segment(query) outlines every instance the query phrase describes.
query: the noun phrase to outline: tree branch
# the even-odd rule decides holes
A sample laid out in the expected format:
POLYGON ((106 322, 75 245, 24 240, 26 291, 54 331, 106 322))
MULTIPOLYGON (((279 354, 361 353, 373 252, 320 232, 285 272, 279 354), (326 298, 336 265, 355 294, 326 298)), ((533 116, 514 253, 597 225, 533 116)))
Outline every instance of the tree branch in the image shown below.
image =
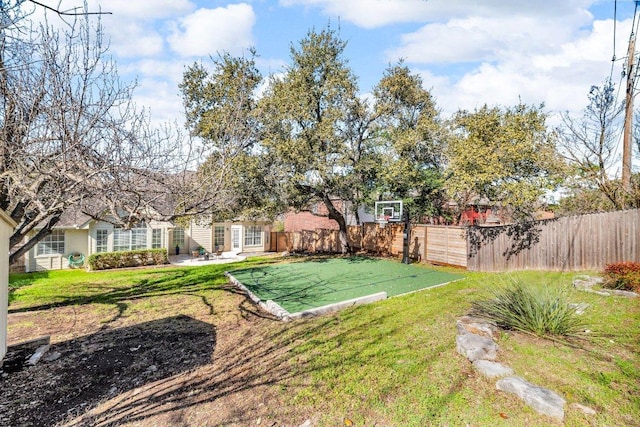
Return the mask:
MULTIPOLYGON (((86 12, 64 11, 59 11, 61 10, 46 5, 37 1, 33 0, 28 0, 30 2, 47 10, 49 10, 61 16, 75 16, 98 15, 111 15, 113 12, 86 12)), ((79 8, 75 8, 70 10, 75 10, 79 8)))

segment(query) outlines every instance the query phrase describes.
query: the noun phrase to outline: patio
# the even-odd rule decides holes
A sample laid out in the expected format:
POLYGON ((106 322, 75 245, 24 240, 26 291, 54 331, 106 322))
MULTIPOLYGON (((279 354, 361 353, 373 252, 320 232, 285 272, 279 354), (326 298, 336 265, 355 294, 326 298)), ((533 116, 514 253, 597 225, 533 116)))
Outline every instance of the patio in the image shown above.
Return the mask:
POLYGON ((246 256, 241 254, 237 254, 234 252, 229 251, 227 252, 223 252, 220 256, 210 255, 208 260, 202 255, 194 258, 191 254, 169 255, 169 261, 172 265, 185 266, 197 266, 213 264, 221 264, 235 262, 245 260, 246 256))

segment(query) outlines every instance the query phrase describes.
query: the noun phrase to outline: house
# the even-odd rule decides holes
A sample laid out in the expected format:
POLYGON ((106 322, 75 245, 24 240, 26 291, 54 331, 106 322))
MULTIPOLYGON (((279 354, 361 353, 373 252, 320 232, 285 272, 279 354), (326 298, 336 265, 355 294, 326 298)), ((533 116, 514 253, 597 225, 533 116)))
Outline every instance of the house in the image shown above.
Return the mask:
POLYGON ((161 221, 140 222, 130 229, 119 227, 107 221, 97 221, 86 215, 74 211, 65 213, 49 235, 39 242, 24 255, 25 272, 64 269, 73 267, 70 258, 74 254, 73 259, 86 259, 94 253, 144 249, 153 249, 162 248, 167 250, 169 255, 174 255, 177 251, 182 254, 189 253, 202 249, 207 252, 212 252, 217 249, 239 253, 269 252, 271 223, 264 221, 242 221, 212 222, 208 220, 192 220, 184 225, 161 221))
POLYGON ((7 328, 8 306, 8 292, 9 250, 9 240, 16 225, 12 218, 0 209, 0 253, 2 256, 0 259, 0 360, 5 357, 7 346, 7 328))
MULTIPOLYGON (((339 226, 336 221, 328 217, 328 211, 324 203, 320 201, 313 204, 309 210, 297 211, 291 210, 284 215, 284 232, 297 232, 305 230, 314 230, 318 229, 333 230, 339 230, 339 226)), ((356 216, 353 212, 350 202, 335 198, 331 200, 338 211, 345 213, 345 218, 347 225, 357 225, 356 216)), ((359 208, 358 212, 361 222, 373 221, 372 209, 367 210, 359 208)))
POLYGON ((268 252, 270 248, 270 240, 271 222, 265 221, 257 221, 239 220, 220 222, 214 221, 210 218, 190 220, 188 224, 174 226, 169 232, 169 254, 183 253, 195 251, 201 248, 208 253, 216 250, 231 251, 237 253, 251 253, 268 252))
POLYGON ((25 270, 27 272, 70 268, 70 256, 75 255, 75 259, 85 259, 93 253, 155 248, 169 248, 169 230, 174 227, 171 223, 158 221, 142 222, 129 229, 116 226, 106 221, 97 221, 79 212, 67 212, 54 227, 51 233, 31 248, 24 256, 25 270))

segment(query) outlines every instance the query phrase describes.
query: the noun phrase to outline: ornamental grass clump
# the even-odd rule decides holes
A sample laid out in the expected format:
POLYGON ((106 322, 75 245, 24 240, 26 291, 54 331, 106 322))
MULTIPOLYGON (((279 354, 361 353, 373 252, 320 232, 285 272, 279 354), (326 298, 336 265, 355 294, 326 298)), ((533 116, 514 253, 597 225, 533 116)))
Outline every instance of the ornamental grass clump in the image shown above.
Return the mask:
POLYGON ((504 329, 514 330, 539 336, 575 336, 584 331, 584 323, 577 315, 575 306, 568 303, 566 292, 547 288, 543 290, 536 290, 517 282, 506 288, 494 288, 489 298, 473 302, 472 309, 474 315, 494 322, 500 327, 504 329))

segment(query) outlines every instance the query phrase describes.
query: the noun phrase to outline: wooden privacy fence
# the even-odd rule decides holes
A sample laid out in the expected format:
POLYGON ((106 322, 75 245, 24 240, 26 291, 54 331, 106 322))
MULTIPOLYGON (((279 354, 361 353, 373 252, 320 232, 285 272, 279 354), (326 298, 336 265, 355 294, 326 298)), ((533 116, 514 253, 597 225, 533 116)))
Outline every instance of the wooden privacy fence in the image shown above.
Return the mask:
POLYGON ((584 270, 602 270, 607 263, 630 261, 640 262, 640 209, 575 216, 521 224, 495 227, 471 227, 468 234, 469 242, 468 269, 478 271, 547 270, 575 271, 584 270))
MULTIPOLYGON (((556 270, 564 271, 602 270, 607 263, 630 261, 640 262, 640 209, 576 216, 520 224, 491 227, 466 227, 414 225, 411 231, 410 256, 413 260, 464 267, 473 271, 556 270)), ((348 240, 353 248, 371 253, 402 257, 403 227, 398 224, 388 224, 383 228, 374 223, 367 223, 361 226, 348 227, 348 240)), ((339 233, 334 230, 317 230, 289 233, 271 233, 271 251, 297 251, 325 253, 340 252, 339 233)))
MULTIPOLYGON (((410 257, 415 261, 421 261, 465 267, 467 266, 467 252, 466 227, 454 227, 419 225, 414 225, 411 230, 410 243, 410 257)), ((381 255, 402 257, 403 249, 403 226, 399 224, 387 224, 384 228, 375 223, 366 223, 361 226, 349 226, 347 231, 349 244, 355 249, 381 255)), ((319 229, 311 231, 289 232, 273 232, 271 236, 271 250, 279 252, 286 251, 296 251, 316 253, 331 253, 340 252, 339 231, 319 229)))

